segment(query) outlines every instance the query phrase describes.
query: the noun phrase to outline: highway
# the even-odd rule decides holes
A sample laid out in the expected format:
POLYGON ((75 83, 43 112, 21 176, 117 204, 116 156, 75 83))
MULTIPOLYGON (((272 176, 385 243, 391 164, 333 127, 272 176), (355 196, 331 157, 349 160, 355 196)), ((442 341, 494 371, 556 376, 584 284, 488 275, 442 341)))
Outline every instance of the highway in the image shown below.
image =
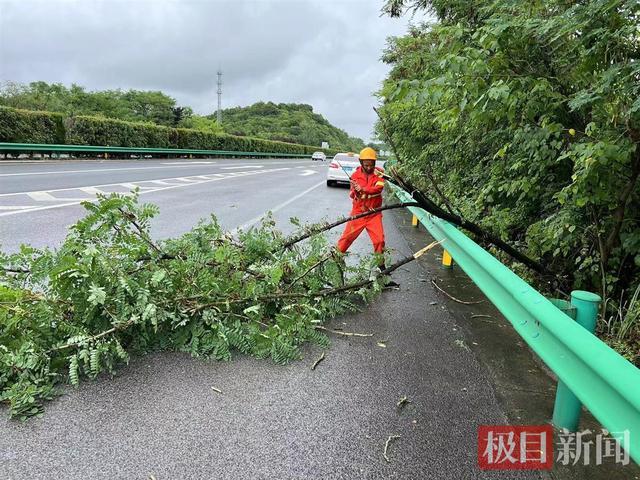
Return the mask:
POLYGON ((161 212, 152 225, 152 234, 157 238, 167 238, 186 232, 196 224, 199 219, 215 214, 223 227, 229 230, 247 227, 257 222, 268 211, 272 211, 285 231, 290 227, 288 219, 294 215, 309 221, 317 221, 324 217, 334 218, 347 212, 350 204, 345 189, 325 187, 326 164, 308 160, 274 159, 246 160, 173 160, 114 161, 36 162, 32 163, 4 162, 0 165, 0 228, 3 251, 16 251, 21 243, 28 243, 36 247, 54 247, 63 241, 68 227, 83 215, 82 201, 95 199, 97 193, 128 192, 138 186, 142 201, 157 204, 161 212))
MULTIPOLYGON (((116 377, 81 382, 80 388, 65 387, 65 394, 45 406, 45 416, 22 423, 10 420, 5 409, 0 410, 0 479, 92 479, 325 478, 400 478, 404 479, 545 478, 538 472, 480 471, 477 465, 477 426, 546 423, 552 409, 555 384, 502 317, 486 303, 461 309, 431 288, 428 278, 435 278, 450 291, 470 301, 484 298, 459 270, 440 270, 435 249, 418 262, 409 263, 393 274, 402 288, 386 292, 362 312, 332 320, 330 327, 372 335, 363 337, 332 335, 332 343, 319 367, 310 370, 322 351, 317 346, 305 346, 302 359, 285 366, 236 354, 230 362, 207 361, 176 352, 163 352, 132 359, 130 365, 121 367, 116 377), (388 448, 388 462, 383 455, 386 440, 400 435, 388 448), (406 395, 408 402, 400 408, 397 402, 406 395), (473 313, 484 319, 469 322, 473 313)), ((215 214, 226 229, 248 228, 271 210, 282 229, 291 231, 290 216, 308 222, 337 218, 349 211, 350 203, 346 188, 328 188, 325 183, 326 165, 303 160, 168 160, 132 161, 0 162, 0 238, 3 251, 16 251, 22 242, 38 247, 55 247, 61 243, 69 226, 83 215, 82 201, 94 199, 97 192, 127 192, 138 186, 142 201, 158 204, 161 212, 151 225, 154 238, 168 238, 188 231, 199 219, 215 214)), ((413 253, 430 241, 423 231, 412 228, 406 212, 395 211, 384 216, 387 243, 395 258, 413 253)), ((352 247, 356 254, 372 250, 365 234, 352 247)), ((565 469, 558 478, 602 478, 583 471, 569 475, 565 469)), ((608 474, 609 480, 628 476, 608 474)), ((334 239, 342 229, 329 233, 334 239)))

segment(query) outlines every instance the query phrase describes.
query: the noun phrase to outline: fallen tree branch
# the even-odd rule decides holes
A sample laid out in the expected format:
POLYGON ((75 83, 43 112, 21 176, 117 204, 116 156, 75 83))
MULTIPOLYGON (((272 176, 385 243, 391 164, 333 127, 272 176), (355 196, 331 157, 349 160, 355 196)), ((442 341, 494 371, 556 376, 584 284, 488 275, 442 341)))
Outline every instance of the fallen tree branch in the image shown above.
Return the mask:
MULTIPOLYGON (((544 266, 513 247, 495 235, 491 234, 475 223, 464 219, 459 215, 455 213, 453 208, 447 197, 443 194, 431 172, 427 169, 427 175, 437 195, 448 211, 444 210, 435 203, 429 199, 409 182, 401 178, 396 169, 391 169, 393 182, 412 196, 420 205, 424 210, 452 223, 473 233, 483 240, 492 244, 523 264, 541 274, 550 277, 555 275, 550 274, 544 266)), ((380 119, 382 127, 388 143, 397 159, 399 163, 401 159, 396 148, 393 140, 386 127, 386 123, 376 108, 374 106, 374 110, 380 119)), ((623 203, 626 204, 626 196, 623 203)))
POLYGON ((402 266, 418 258, 431 249, 442 242, 435 241, 412 255, 400 260, 391 266, 384 269, 372 278, 330 289, 326 289, 313 292, 302 293, 294 292, 276 292, 272 294, 264 295, 256 297, 219 301, 193 306, 189 311, 193 313, 215 306, 253 302, 271 301, 280 299, 291 298, 321 297, 333 295, 352 290, 358 289, 373 283, 380 277, 388 275, 402 266))
POLYGON ((394 179, 397 186, 411 195, 411 197, 419 203, 420 208, 434 215, 474 234, 482 241, 492 244, 518 261, 535 271, 547 277, 551 277, 556 278, 556 275, 548 271, 544 266, 513 247, 495 235, 488 232, 477 224, 466 220, 455 214, 452 214, 444 210, 428 198, 408 181, 400 177, 398 173, 394 169, 394 179))

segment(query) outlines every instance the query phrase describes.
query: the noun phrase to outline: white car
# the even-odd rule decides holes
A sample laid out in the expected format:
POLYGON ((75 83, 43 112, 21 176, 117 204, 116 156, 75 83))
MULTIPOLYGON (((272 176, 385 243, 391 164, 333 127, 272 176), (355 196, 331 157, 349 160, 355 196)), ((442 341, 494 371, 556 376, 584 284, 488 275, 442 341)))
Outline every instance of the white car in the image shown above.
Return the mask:
POLYGON ((349 183, 351 175, 360 164, 359 161, 359 155, 354 153, 337 153, 329 164, 327 174, 327 186, 330 187, 338 183, 349 183))
POLYGON ((324 161, 326 160, 326 156, 324 152, 319 151, 312 153, 312 161, 324 161))
MULTIPOLYGON (((327 174, 327 186, 331 187, 339 183, 349 184, 351 174, 352 175, 356 168, 360 166, 359 155, 354 153, 337 153, 329 164, 327 174)), ((376 161, 376 166, 383 168, 385 163, 384 161, 376 161)))

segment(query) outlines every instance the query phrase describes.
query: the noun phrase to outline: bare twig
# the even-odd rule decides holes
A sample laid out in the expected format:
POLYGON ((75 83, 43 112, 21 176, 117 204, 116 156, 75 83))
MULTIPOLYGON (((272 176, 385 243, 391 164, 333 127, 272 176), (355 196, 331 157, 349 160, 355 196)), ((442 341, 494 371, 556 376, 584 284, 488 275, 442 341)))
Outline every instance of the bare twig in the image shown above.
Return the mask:
POLYGON ((315 369, 319 363, 323 361, 325 357, 325 353, 323 351, 321 355, 316 361, 315 361, 311 368, 311 370, 315 370, 315 369))
POLYGON ((452 300, 458 303, 464 304, 467 305, 472 305, 482 303, 484 302, 484 300, 476 301, 469 302, 458 299, 450 294, 444 290, 439 286, 437 284, 434 279, 431 282, 433 286, 452 300))
POLYGON ((387 454, 390 442, 397 439, 401 438, 401 435, 392 435, 390 436, 389 436, 385 444, 383 455, 383 456, 388 463, 390 463, 390 460, 387 454))
POLYGON ((215 387, 211 386, 211 389, 216 392, 220 394, 224 393, 219 389, 215 387))
POLYGON ((472 314, 471 316, 472 320, 474 318, 492 318, 492 316, 491 315, 477 314, 472 314))
POLYGON ((345 336, 366 337, 371 337, 375 334, 367 334, 351 332, 347 332, 330 329, 327 328, 322 326, 317 326, 314 328, 321 330, 329 332, 335 334, 345 336))

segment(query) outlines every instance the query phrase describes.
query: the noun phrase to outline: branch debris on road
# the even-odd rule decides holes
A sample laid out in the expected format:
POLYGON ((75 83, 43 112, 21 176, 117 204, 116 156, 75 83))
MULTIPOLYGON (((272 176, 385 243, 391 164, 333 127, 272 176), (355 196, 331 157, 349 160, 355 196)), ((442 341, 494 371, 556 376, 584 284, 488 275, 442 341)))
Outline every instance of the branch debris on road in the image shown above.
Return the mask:
POLYGON ((344 336, 368 337, 371 337, 375 335, 372 333, 366 333, 347 332, 331 329, 321 326, 317 326, 314 328, 321 330, 331 333, 344 336))
POLYGON ((460 303, 466 305, 472 305, 482 303, 484 302, 484 300, 474 301, 468 302, 470 301, 464 301, 457 298, 453 296, 440 287, 435 281, 436 280, 431 280, 431 284, 437 289, 448 297, 452 300, 458 303, 460 303))
POLYGON ((401 435, 393 435, 389 436, 385 444, 383 455, 383 456, 388 463, 390 463, 391 462, 387 454, 388 452, 389 445, 391 441, 401 438, 401 435))
POLYGON ((315 370, 319 363, 323 361, 325 358, 325 354, 323 351, 319 358, 315 361, 311 368, 311 370, 315 370))

